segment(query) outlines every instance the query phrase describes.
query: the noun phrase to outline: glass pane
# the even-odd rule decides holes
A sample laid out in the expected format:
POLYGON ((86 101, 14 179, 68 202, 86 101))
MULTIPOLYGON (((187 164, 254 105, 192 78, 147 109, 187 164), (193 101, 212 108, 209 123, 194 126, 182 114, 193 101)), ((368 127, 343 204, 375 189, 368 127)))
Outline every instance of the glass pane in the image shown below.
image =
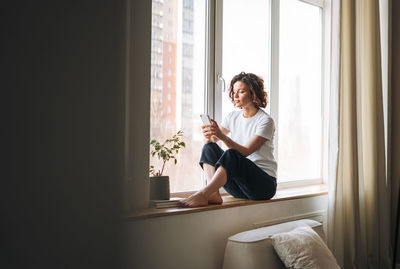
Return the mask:
POLYGON ((280 37, 279 58, 280 62, 279 75, 279 117, 278 140, 278 181, 291 181, 305 179, 317 179, 321 177, 321 171, 322 115, 322 90, 321 51, 322 47, 321 8, 296 0, 280 0, 280 37))
MULTIPOLYGON (((171 192, 176 192, 200 189, 203 185, 202 171, 198 163, 201 153, 202 143, 200 114, 204 113, 205 87, 205 19, 206 9, 204 0, 185 0, 181 1, 175 0, 152 0, 152 36, 151 89, 151 128, 150 132, 151 138, 162 142, 180 130, 184 133, 183 140, 186 144, 177 157, 178 162, 176 166, 172 161, 167 163, 163 174, 170 176, 171 192)), ((162 163, 155 158, 151 158, 150 162, 158 168, 162 167, 162 163)))
MULTIPOLYGON (((228 89, 231 80, 233 76, 243 71, 247 73, 254 73, 260 76, 264 79, 265 89, 269 94, 270 76, 270 8, 269 0, 230 0, 223 3, 223 55, 222 66, 223 76, 226 82, 226 89, 228 89)), ((222 97, 222 118, 234 109, 234 107, 229 98, 227 90, 222 97)), ((269 106, 267 106, 267 112, 269 112, 269 106)))

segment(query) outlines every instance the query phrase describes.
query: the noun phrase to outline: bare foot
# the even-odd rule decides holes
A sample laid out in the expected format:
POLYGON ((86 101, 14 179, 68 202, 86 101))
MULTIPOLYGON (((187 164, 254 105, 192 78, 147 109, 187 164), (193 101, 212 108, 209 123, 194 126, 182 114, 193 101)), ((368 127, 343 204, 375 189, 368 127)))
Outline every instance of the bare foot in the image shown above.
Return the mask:
POLYGON ((183 199, 178 202, 178 205, 182 207, 199 207, 208 205, 208 201, 206 197, 201 193, 199 192, 197 192, 187 198, 183 199))
POLYGON ((211 204, 222 204, 223 202, 223 200, 218 190, 217 192, 213 193, 208 199, 208 203, 211 204))

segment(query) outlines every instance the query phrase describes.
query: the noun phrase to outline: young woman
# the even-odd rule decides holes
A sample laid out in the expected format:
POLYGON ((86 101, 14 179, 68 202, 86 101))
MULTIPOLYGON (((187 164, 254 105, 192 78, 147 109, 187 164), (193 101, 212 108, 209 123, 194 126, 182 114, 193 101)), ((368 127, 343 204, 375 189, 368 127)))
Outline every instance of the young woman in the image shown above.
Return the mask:
POLYGON ((179 201, 179 205, 183 207, 196 207, 211 204, 219 204, 223 202, 219 190, 222 187, 235 198, 244 198, 252 200, 264 200, 272 198, 276 191, 276 175, 277 165, 273 153, 273 143, 275 128, 273 119, 260 108, 265 108, 267 104, 267 94, 264 90, 264 80, 255 74, 242 72, 234 77, 230 83, 229 94, 231 101, 241 110, 231 112, 222 122, 220 127, 213 119, 211 125, 202 126, 202 130, 206 143, 203 148, 200 163, 205 173, 208 183, 206 187, 187 198, 179 201), (228 150, 224 151, 214 142, 220 140, 227 146, 228 150), (227 136, 231 132, 231 138, 227 136))

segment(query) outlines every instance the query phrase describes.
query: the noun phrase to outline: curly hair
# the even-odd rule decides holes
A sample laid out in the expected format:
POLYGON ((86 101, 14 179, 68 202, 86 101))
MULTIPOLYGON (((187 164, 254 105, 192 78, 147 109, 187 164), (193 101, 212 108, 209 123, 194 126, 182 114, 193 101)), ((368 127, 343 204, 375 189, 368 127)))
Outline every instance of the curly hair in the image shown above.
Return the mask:
POLYGON ((267 106, 268 102, 268 97, 267 92, 264 91, 264 80, 260 77, 252 73, 248 73, 242 72, 239 74, 234 76, 230 83, 229 89, 228 90, 230 99, 234 104, 234 84, 238 81, 245 83, 250 92, 253 99, 253 103, 257 108, 261 107, 264 108, 267 106))

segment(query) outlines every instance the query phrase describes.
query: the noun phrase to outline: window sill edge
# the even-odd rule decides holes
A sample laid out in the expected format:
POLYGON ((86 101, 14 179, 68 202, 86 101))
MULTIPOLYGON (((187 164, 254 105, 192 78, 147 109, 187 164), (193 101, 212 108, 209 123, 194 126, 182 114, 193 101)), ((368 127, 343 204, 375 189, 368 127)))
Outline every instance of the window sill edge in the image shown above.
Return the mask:
POLYGON ((271 200, 262 200, 254 201, 256 200, 238 199, 228 195, 222 195, 224 202, 220 205, 210 205, 202 207, 190 208, 186 208, 174 207, 158 209, 156 208, 149 208, 139 209, 128 213, 122 216, 122 221, 127 221, 143 219, 176 215, 215 210, 234 207, 255 205, 260 204, 277 202, 287 200, 291 200, 319 196, 328 194, 328 186, 325 184, 319 184, 315 185, 311 185, 299 188, 292 188, 278 189, 276 194, 271 200))

